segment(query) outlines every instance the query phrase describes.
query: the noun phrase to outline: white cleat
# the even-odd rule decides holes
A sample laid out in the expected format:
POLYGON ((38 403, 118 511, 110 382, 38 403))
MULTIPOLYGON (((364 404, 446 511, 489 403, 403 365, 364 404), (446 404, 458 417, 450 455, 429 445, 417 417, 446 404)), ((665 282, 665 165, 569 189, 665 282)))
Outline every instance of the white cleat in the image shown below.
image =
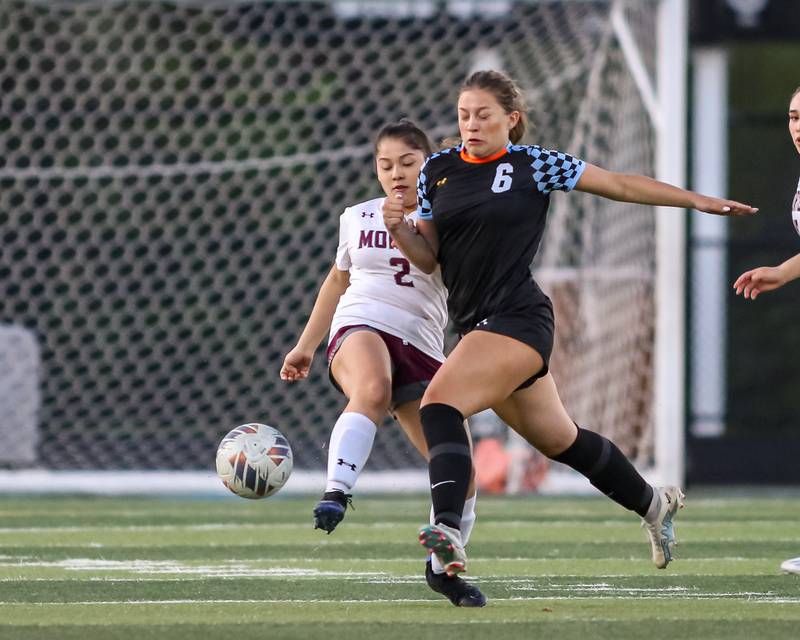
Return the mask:
POLYGON ((447 575, 452 577, 466 570, 466 554, 462 544, 460 531, 440 523, 440 524, 422 526, 419 531, 419 541, 429 552, 436 555, 447 575))
POLYGON ((785 573, 789 574, 793 574, 800 575, 800 557, 796 557, 798 558, 789 559, 782 562, 780 567, 785 573))
POLYGON ((684 508, 684 494, 677 486, 657 487, 660 499, 660 507, 655 517, 651 520, 642 519, 642 527, 646 530, 651 545, 652 559, 657 568, 662 569, 666 567, 672 559, 672 549, 676 544, 675 531, 673 521, 674 516, 679 508, 684 508))

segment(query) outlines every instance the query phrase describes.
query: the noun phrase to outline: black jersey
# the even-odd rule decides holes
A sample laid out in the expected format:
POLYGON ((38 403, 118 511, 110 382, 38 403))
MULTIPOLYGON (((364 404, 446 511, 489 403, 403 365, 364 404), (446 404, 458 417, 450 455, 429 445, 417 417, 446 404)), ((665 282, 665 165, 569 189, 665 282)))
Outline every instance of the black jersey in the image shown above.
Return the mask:
POLYGON ((584 162, 564 153, 539 146, 510 145, 492 157, 477 160, 468 156, 461 146, 433 154, 422 167, 418 183, 420 218, 434 221, 439 240, 438 258, 444 283, 448 290, 448 310, 457 330, 463 333, 473 328, 482 320, 499 312, 512 310, 536 301, 543 294, 531 276, 530 266, 543 234, 551 190, 572 190, 586 166, 584 162))

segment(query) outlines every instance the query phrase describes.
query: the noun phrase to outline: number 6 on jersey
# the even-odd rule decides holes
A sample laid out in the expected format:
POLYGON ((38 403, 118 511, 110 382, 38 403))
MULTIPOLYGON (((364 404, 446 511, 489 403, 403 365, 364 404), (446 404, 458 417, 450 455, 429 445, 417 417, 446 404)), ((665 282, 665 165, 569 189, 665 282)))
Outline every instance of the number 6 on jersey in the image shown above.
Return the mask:
POLYGON ((495 193, 501 193, 510 189, 512 181, 513 166, 509 163, 501 163, 497 168, 495 177, 491 189, 495 193))

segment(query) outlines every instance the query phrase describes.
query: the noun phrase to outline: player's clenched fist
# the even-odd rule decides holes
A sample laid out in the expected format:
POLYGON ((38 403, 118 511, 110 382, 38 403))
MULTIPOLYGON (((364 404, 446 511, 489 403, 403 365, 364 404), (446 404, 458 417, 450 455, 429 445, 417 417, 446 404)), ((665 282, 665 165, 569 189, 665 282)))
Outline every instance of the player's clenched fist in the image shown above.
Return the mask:
POLYGON ((400 193, 393 198, 387 197, 384 202, 382 209, 384 223, 388 231, 391 233, 397 230, 401 225, 405 223, 403 197, 400 193))

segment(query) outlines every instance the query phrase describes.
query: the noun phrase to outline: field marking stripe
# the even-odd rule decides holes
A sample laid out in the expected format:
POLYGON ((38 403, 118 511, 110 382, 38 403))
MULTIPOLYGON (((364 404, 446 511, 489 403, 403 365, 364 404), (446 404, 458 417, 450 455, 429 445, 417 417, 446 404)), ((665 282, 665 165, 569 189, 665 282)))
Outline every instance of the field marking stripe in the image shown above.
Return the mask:
MULTIPOLYGON (((203 523, 199 524, 135 525, 89 526, 40 526, 0 527, 0 533, 44 533, 48 532, 59 533, 73 533, 103 531, 176 531, 184 530, 205 531, 230 530, 230 523, 203 523)), ((491 522, 482 524, 483 529, 505 529, 519 527, 556 528, 573 526, 576 520, 517 520, 515 521, 491 522)), ((307 523, 242 523, 236 525, 237 529, 257 530, 262 529, 308 529, 307 523)), ((405 522, 350 523, 349 528, 368 529, 394 529, 402 525, 414 530, 417 524, 405 522)), ((762 519, 757 521, 743 521, 746 527, 769 528, 778 525, 795 526, 797 519, 782 519, 776 520, 762 519)), ((724 526, 730 523, 722 521, 708 521, 704 522, 680 522, 683 528, 692 530, 707 527, 724 526)), ((590 521, 594 524, 607 527, 612 526, 629 527, 631 523, 610 519, 606 520, 590 521)))
MULTIPOLYGON (((149 605, 244 604, 370 604, 439 602, 431 598, 388 598, 384 599, 243 599, 193 599, 147 600, 88 601, 66 602, 10 602, 0 601, 0 606, 20 607, 25 606, 43 607, 48 606, 94 606, 129 605, 149 605)), ((691 600, 695 599, 710 600, 729 600, 734 594, 723 594, 711 596, 698 596, 698 594, 688 594, 681 596, 660 597, 656 596, 628 596, 621 594, 613 595, 597 595, 587 596, 565 595, 500 598, 491 598, 492 602, 538 601, 561 600, 597 600, 612 599, 635 600, 691 600)), ((800 598, 780 597, 755 598, 741 594, 742 601, 757 603, 778 603, 795 604, 800 603, 800 598)))

